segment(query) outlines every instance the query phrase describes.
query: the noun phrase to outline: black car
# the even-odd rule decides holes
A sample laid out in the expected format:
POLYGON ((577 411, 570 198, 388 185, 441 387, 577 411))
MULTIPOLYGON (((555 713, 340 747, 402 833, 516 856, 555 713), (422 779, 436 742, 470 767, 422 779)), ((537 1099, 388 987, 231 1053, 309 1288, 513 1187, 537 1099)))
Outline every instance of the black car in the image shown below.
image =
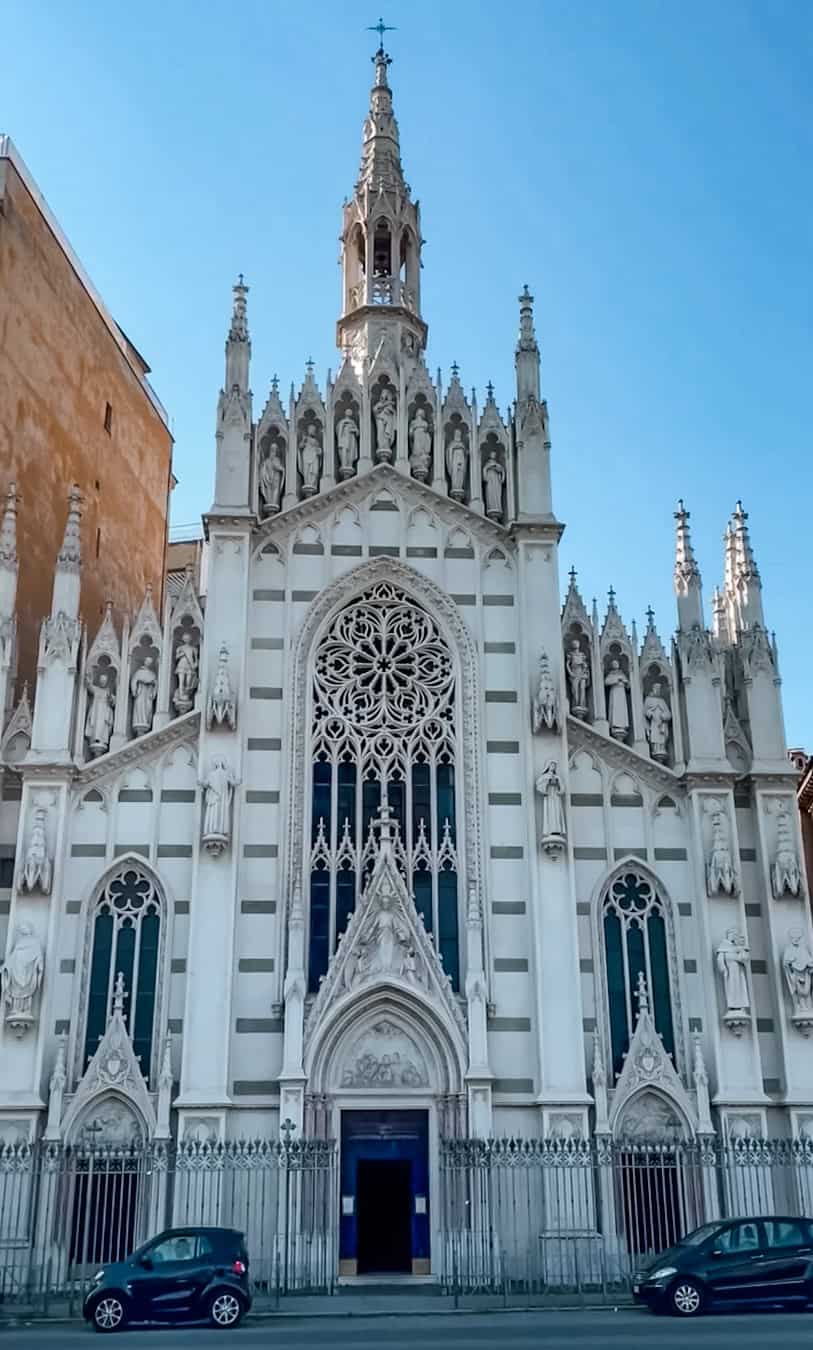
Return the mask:
POLYGON ((656 1311, 689 1318, 710 1308, 734 1304, 806 1304, 813 1301, 813 1221, 805 1217, 769 1217, 730 1219, 705 1225, 686 1235, 678 1244, 661 1253, 647 1268, 634 1276, 633 1297, 656 1311))
POLYGON ((249 1260, 242 1232, 214 1227, 188 1227, 168 1230, 148 1241, 124 1261, 112 1263, 99 1270, 83 1305, 84 1317, 101 1333, 117 1332, 133 1322, 209 1321, 217 1328, 234 1328, 251 1305, 248 1268, 249 1260))

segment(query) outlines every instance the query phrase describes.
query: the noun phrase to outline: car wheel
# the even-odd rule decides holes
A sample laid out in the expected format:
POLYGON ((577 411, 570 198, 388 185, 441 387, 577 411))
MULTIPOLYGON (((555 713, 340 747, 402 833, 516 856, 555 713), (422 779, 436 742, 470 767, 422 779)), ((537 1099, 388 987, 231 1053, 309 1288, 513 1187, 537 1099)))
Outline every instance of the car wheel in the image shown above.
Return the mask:
POLYGON ((123 1330, 127 1323, 127 1310, 123 1301, 118 1295, 110 1294, 100 1298, 95 1305, 92 1316, 92 1323, 96 1332, 107 1334, 123 1330))
POLYGON ((684 1278, 678 1280, 672 1288, 670 1293, 669 1302, 672 1313, 677 1316, 684 1317, 698 1316, 702 1311, 704 1304, 704 1293, 699 1284, 693 1278, 684 1278))
POLYGON ((221 1329, 228 1329, 236 1327, 242 1318, 244 1310, 243 1302, 238 1296, 230 1290, 222 1290, 212 1296, 209 1305, 209 1319, 212 1325, 221 1329))

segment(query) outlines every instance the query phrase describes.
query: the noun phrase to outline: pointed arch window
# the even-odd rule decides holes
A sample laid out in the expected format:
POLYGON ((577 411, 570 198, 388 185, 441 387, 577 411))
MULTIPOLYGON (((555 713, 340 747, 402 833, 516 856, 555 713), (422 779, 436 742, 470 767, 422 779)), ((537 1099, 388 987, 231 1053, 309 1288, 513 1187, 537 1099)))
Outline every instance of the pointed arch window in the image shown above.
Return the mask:
POLYGON ((314 659, 310 844, 310 903, 308 985, 315 993, 371 869, 377 848, 372 824, 386 800, 398 825, 397 860, 427 931, 431 934, 455 990, 459 984, 459 956, 456 691, 455 661, 435 619, 396 587, 384 581, 339 611, 317 647, 314 659))
POLYGON ((607 984, 608 1010, 613 1071, 616 1076, 620 1073, 628 1050, 637 1012, 636 992, 640 973, 644 976, 650 995, 655 1025, 667 1051, 674 1057, 675 1043, 669 968, 669 941, 665 904, 650 880, 640 873, 627 871, 612 881, 602 901, 602 921, 607 984))
POLYGON ((95 1052, 104 1033, 111 1013, 115 979, 121 971, 127 996, 125 1019, 144 1077, 149 1079, 153 1056, 162 914, 161 898, 153 878, 142 868, 127 866, 108 880, 97 900, 92 915, 92 936, 83 1060, 83 1071, 95 1052))

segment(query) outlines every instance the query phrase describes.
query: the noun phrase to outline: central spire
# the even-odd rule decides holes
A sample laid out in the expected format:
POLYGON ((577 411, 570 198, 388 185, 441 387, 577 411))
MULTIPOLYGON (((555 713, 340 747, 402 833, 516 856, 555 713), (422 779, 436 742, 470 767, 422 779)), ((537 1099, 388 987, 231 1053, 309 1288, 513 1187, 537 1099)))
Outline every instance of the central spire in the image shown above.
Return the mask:
POLYGON ((372 58, 375 68, 375 74, 370 96, 370 109, 364 124, 361 162, 357 192, 364 184, 375 187, 383 186, 399 189, 409 195, 409 189, 404 180, 400 156, 400 147, 398 125, 392 108, 392 93, 388 83, 388 68, 392 61, 381 46, 372 58))

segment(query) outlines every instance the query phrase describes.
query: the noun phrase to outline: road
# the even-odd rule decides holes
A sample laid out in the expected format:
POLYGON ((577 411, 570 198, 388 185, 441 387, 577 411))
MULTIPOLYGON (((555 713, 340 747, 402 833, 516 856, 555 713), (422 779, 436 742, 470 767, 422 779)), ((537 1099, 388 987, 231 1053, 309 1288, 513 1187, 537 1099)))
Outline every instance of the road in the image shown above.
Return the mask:
MULTIPOLYGON (((284 1345, 285 1350, 322 1350, 326 1343, 334 1350, 359 1350, 384 1346, 389 1350, 511 1350, 597 1350, 608 1346, 610 1350, 651 1349, 655 1343, 659 1350, 762 1350, 770 1341, 786 1350, 809 1350, 813 1341, 813 1314, 756 1313, 707 1317, 688 1324, 671 1319, 656 1319, 643 1311, 585 1311, 366 1317, 283 1318, 250 1322, 230 1333, 201 1328, 130 1331, 121 1340, 122 1350, 178 1350, 182 1347, 231 1347, 254 1348, 284 1345)), ((79 1325, 43 1325, 0 1329, 0 1350, 80 1350, 81 1345, 99 1344, 92 1329, 79 1325)))

